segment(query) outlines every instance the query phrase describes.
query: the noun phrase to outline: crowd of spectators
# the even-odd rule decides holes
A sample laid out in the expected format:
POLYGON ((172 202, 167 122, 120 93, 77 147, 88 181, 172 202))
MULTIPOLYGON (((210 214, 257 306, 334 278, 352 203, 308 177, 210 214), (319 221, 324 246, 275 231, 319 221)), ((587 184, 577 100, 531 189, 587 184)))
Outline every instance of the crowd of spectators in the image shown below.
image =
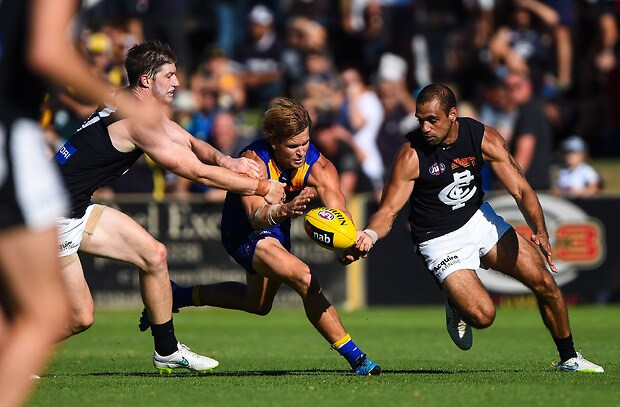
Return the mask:
MULTIPOLYGON (((138 41, 156 39, 168 42, 177 55, 180 83, 170 115, 191 133, 232 155, 260 134, 260 119, 271 98, 284 95, 302 101, 315 123, 311 139, 340 170, 345 193, 369 192, 378 198, 393 156, 408 132, 415 128, 415 92, 431 82, 445 83, 457 92, 460 116, 472 116, 499 130, 533 186, 540 191, 552 189, 551 164, 561 162, 563 141, 576 134, 592 157, 614 156, 620 153, 620 70, 618 63, 618 24, 620 0, 236 0, 103 0, 85 2, 77 45, 92 63, 92 70, 120 87, 127 82, 122 68, 124 52, 138 41)), ((44 118, 51 150, 61 144, 95 108, 73 98, 70 90, 62 89, 46 98, 44 118)), ((217 192, 201 190, 181 180, 156 174, 166 182, 141 183, 159 188, 158 197, 169 191, 177 199, 186 199, 194 191, 215 202, 223 196, 217 192)), ((156 170, 146 160, 142 177, 156 170)), ((491 175, 485 181, 486 190, 495 188, 491 175)))

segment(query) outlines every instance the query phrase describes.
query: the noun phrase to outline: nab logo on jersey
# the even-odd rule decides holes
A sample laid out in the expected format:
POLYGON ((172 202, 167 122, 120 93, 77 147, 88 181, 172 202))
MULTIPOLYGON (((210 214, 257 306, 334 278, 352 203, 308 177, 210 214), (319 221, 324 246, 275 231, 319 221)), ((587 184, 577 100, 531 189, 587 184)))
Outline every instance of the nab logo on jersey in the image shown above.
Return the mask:
POLYGON ((455 210, 464 207, 466 202, 473 197, 474 197, 477 190, 477 186, 470 187, 470 184, 475 178, 468 169, 462 172, 454 173, 453 176, 454 181, 440 191, 438 197, 444 204, 452 206, 452 210, 455 210))
POLYGON ((446 168, 444 164, 442 163, 433 163, 429 168, 429 173, 436 176, 440 175, 444 172, 446 168))

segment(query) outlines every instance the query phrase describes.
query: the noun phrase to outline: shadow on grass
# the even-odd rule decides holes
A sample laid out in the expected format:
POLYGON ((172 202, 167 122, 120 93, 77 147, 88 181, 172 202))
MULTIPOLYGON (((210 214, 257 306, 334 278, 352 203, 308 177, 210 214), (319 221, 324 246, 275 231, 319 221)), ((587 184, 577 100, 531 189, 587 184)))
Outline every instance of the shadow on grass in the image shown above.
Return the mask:
MULTIPOLYGON (((351 371, 347 370, 327 369, 307 369, 303 370, 260 370, 212 372, 199 373, 184 371, 160 374, 155 372, 113 372, 71 373, 52 374, 42 375, 42 378, 67 377, 71 376, 92 377, 160 377, 164 378, 173 377, 207 377, 211 376, 216 377, 253 377, 302 376, 337 375, 354 375, 351 371)), ((490 373, 512 373, 522 371, 517 369, 466 369, 452 370, 430 369, 398 369, 394 370, 383 370, 380 375, 394 375, 411 374, 415 375, 424 374, 440 374, 444 375, 461 374, 490 373)))

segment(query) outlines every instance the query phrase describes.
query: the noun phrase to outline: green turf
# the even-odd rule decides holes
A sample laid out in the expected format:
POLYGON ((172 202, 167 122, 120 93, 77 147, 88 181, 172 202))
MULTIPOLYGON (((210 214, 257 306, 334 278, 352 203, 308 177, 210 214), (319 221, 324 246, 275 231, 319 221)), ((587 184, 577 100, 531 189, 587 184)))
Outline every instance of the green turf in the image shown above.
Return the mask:
POLYGON ((221 365, 208 375, 179 374, 160 376, 151 365, 152 339, 149 333, 140 333, 137 329, 138 311, 99 311, 94 328, 67 341, 58 348, 47 372, 28 403, 33 406, 359 406, 531 406, 619 406, 620 399, 620 306, 609 307, 571 307, 570 312, 577 348, 581 347, 585 356, 605 367, 606 373, 600 375, 555 372, 549 366, 557 357, 555 348, 535 309, 499 309, 494 325, 488 329, 474 332, 474 347, 468 352, 461 351, 452 344, 445 330, 443 308, 384 308, 341 314, 343 322, 359 346, 384 368, 380 377, 356 377, 351 374, 346 363, 309 325, 302 310, 276 308, 265 318, 233 311, 185 309, 175 319, 177 337, 195 350, 218 359, 221 365))

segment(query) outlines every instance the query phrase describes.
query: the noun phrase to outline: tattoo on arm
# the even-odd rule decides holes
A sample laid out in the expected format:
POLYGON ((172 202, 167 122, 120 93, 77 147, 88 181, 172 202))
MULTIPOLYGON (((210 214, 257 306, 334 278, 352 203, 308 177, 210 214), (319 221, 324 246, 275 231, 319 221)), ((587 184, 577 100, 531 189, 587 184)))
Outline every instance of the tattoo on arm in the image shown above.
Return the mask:
POLYGON ((523 171, 515 160, 514 158, 509 152, 506 145, 504 143, 504 149, 508 157, 510 163, 517 172, 522 177, 524 177, 523 171))

